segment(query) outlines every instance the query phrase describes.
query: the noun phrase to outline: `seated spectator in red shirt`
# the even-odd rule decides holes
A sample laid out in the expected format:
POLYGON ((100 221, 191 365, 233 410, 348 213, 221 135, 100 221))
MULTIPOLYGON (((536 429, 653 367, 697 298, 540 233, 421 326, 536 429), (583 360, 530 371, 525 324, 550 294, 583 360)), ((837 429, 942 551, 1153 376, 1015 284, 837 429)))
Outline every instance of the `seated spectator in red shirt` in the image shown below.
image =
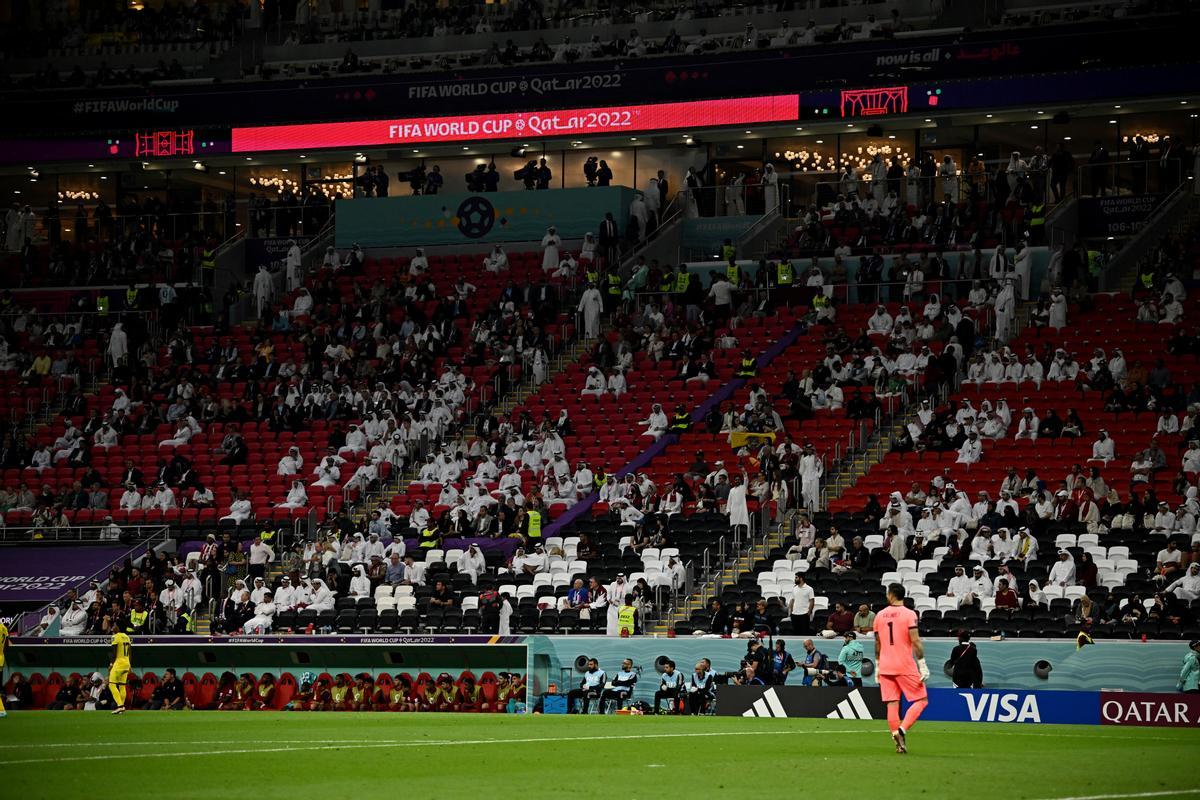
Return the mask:
POLYGON ((1011 588, 1007 579, 1003 578, 998 578, 996 585, 996 589, 994 598, 996 608, 1014 611, 1018 609, 1020 604, 1019 599, 1015 591, 1011 588))
POLYGON ((826 629, 837 635, 841 635, 848 631, 853 629, 854 616, 846 608, 844 604, 839 602, 835 604, 835 610, 829 614, 827 621, 826 629))

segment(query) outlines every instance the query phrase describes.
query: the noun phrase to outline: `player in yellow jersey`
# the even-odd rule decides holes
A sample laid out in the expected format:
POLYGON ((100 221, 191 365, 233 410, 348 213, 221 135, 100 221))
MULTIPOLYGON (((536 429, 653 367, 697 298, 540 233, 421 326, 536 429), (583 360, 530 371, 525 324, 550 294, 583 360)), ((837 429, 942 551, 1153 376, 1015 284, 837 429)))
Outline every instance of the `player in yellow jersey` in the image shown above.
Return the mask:
MULTIPOLYGON (((9 633, 8 629, 4 623, 0 621, 0 684, 3 680, 3 670, 5 662, 5 651, 9 643, 9 633)), ((0 690, 0 718, 6 717, 6 710, 3 704, 3 692, 0 690)))
POLYGON ((119 631, 112 636, 111 643, 113 647, 113 658, 110 668, 108 680, 109 688, 114 700, 116 707, 112 713, 116 715, 125 712, 128 676, 131 670, 130 654, 131 650, 131 639, 124 633, 119 631))

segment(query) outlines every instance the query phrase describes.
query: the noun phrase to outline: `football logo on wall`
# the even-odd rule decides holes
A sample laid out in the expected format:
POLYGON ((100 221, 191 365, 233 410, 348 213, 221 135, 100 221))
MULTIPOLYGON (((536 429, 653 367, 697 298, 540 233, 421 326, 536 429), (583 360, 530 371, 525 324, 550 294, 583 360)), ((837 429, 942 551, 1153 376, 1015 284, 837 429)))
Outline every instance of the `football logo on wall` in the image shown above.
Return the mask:
POLYGON ((459 231, 468 238, 481 238, 491 231, 496 221, 496 213, 495 209, 489 200, 481 196, 471 196, 461 203, 456 213, 459 231))

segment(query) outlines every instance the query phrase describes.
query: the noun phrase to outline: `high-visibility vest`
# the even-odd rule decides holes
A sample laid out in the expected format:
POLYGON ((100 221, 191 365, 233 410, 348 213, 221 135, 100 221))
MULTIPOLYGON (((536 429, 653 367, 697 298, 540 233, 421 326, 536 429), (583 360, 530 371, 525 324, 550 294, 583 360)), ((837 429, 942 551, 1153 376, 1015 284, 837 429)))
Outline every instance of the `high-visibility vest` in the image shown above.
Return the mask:
POLYGON ((431 549, 437 546, 438 540, 438 534, 436 528, 427 527, 421 531, 418 541, 418 547, 424 549, 431 549))
POLYGON ((664 292, 672 292, 675 288, 675 277, 673 273, 667 272, 661 279, 659 287, 659 291, 664 292))
POLYGON ((1143 287, 1147 289, 1152 289, 1154 281, 1154 272, 1148 273, 1140 273, 1140 281, 1143 287))
POLYGON ((138 302, 140 293, 138 289, 134 288, 128 288, 125 293, 125 305, 127 309, 136 309, 138 306, 138 302))
POLYGON ((620 296, 622 292, 621 287, 621 278, 615 273, 609 273, 607 277, 608 283, 608 294, 616 296, 620 296))
POLYGON ((202 251, 201 258, 201 267, 205 270, 215 270, 216 264, 216 250, 206 248, 202 251))
POLYGON ((735 257, 736 250, 733 245, 723 245, 721 251, 722 260, 728 263, 732 261, 735 257))
POLYGON ((126 632, 132 632, 141 627, 144 626, 148 617, 148 612, 144 611, 139 612, 135 610, 131 610, 129 616, 129 626, 126 632))
POLYGON ((618 608, 618 635, 630 636, 634 635, 636 624, 636 608, 631 605, 623 605, 618 608))
POLYGON ((680 431, 685 431, 689 430, 691 423, 691 418, 689 414, 683 413, 676 413, 673 417, 670 427, 671 430, 680 431))
POLYGON ((777 285, 782 286, 791 286, 794 280, 794 273, 793 268, 790 262, 785 261, 778 264, 777 275, 777 285))
POLYGON ((1029 223, 1031 227, 1036 226, 1044 226, 1045 222, 1045 203, 1038 203, 1032 205, 1030 209, 1031 214, 1029 223))
POLYGON ((682 271, 676 277, 674 291, 680 293, 686 292, 689 288, 691 276, 690 272, 682 271))
POLYGON ((828 307, 830 304, 830 299, 822 293, 818 293, 814 298, 812 304, 815 309, 820 309, 828 307))
POLYGON ((739 285, 740 281, 740 268, 733 264, 726 267, 726 276, 730 283, 732 283, 735 287, 739 285))
POLYGON ((1101 271, 1101 261, 1099 251, 1089 250, 1087 253, 1089 275, 1094 276, 1098 276, 1101 271))
POLYGON ((585 274, 586 281, 591 283, 596 284, 598 280, 599 274, 596 270, 587 270, 585 274))
POLYGON ((740 364, 740 366, 736 373, 736 377, 754 377, 756 374, 756 359, 750 358, 742 358, 740 364))
POLYGON ((531 539, 541 539, 542 518, 540 512, 530 509, 527 513, 528 528, 527 526, 527 536, 531 539))
POLYGON ((107 316, 109 312, 110 302, 108 297, 106 294, 102 294, 97 297, 96 304, 97 312, 99 316, 107 316))

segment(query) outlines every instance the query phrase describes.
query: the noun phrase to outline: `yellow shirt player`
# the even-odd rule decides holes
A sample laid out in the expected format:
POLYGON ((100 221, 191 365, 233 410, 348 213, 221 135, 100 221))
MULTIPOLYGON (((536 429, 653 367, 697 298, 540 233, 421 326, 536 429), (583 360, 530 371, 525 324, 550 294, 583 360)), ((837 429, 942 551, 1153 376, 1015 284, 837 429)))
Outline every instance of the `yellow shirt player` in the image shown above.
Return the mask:
MULTIPOLYGON (((0 681, 3 681, 3 670, 5 662, 5 651, 9 643, 9 631, 4 623, 0 621, 0 681)), ((3 702, 3 692, 0 690, 0 718, 6 717, 6 711, 3 702)))
POLYGON ((108 679, 109 688, 114 700, 116 707, 112 714, 122 714, 125 710, 128 676, 131 671, 130 653, 131 649, 131 639, 124 633, 119 631, 112 636, 113 658, 108 679))

